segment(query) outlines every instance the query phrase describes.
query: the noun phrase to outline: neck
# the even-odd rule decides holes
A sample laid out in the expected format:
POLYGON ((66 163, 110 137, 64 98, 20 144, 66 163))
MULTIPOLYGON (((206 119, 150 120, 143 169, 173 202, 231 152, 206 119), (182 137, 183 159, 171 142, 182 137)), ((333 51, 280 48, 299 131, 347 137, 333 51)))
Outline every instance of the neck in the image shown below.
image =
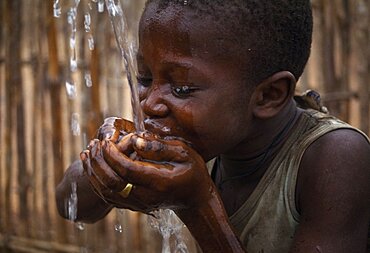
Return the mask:
POLYGON ((256 125, 255 129, 259 129, 250 135, 253 137, 241 143, 234 151, 238 149, 238 152, 230 152, 227 154, 221 155, 222 166, 220 180, 221 183, 235 179, 242 178, 247 178, 254 179, 261 176, 284 143, 300 113, 293 101, 277 116, 261 124, 256 125))

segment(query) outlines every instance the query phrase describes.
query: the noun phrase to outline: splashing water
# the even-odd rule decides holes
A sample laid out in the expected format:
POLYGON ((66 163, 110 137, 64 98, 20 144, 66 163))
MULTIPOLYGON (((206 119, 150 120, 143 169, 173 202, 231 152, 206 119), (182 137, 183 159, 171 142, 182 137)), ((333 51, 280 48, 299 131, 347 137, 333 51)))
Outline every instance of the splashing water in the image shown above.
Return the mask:
POLYGON ((163 238, 162 253, 171 253, 170 239, 173 235, 175 238, 175 247, 174 252, 179 253, 188 253, 187 247, 182 238, 181 231, 184 225, 181 221, 172 210, 168 209, 161 209, 153 212, 154 217, 149 216, 149 222, 151 226, 155 229, 159 231, 163 238))

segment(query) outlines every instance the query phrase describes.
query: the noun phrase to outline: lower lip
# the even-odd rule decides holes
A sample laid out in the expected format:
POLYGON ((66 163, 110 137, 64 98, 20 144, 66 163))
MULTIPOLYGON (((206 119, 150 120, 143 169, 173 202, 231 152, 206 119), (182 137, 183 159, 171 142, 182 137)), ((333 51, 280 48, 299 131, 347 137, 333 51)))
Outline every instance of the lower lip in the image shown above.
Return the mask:
POLYGON ((145 128, 154 133, 155 134, 157 134, 163 137, 171 134, 171 128, 167 126, 163 126, 157 123, 150 120, 151 119, 146 119, 145 121, 144 119, 145 128))

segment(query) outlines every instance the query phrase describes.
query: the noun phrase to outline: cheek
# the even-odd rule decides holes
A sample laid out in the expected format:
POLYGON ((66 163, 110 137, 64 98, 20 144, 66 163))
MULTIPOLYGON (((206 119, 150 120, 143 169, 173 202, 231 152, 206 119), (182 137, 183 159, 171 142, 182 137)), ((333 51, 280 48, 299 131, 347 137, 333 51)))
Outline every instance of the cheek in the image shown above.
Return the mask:
POLYGON ((188 121, 185 128, 189 129, 187 139, 194 144, 194 147, 202 156, 206 160, 210 159, 226 151, 234 146, 238 143, 244 134, 242 131, 246 123, 245 121, 240 119, 240 111, 231 110, 224 108, 215 108, 212 110, 203 110, 199 108, 194 109, 192 115, 192 122, 188 121))

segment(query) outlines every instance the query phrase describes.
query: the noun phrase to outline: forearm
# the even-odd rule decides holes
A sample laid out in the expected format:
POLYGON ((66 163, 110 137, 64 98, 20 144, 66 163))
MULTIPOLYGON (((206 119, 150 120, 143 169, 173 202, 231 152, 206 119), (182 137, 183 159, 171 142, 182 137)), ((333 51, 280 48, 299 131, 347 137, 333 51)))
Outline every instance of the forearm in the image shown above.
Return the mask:
POLYGON ((230 224, 222 203, 216 192, 213 197, 202 207, 195 209, 185 209, 176 211, 177 214, 186 225, 202 249, 203 253, 214 252, 233 253, 246 252, 237 236, 235 234, 230 224))
POLYGON ((57 208, 60 215, 66 219, 70 218, 68 211, 68 201, 71 197, 72 189, 72 183, 75 182, 77 186, 76 192, 77 194, 77 216, 76 221, 80 221, 88 223, 93 223, 101 219, 109 213, 113 206, 107 203, 94 193, 88 181, 87 177, 83 173, 83 169, 81 161, 75 161, 68 169, 65 174, 63 179, 57 187, 56 190, 56 198, 57 208))

